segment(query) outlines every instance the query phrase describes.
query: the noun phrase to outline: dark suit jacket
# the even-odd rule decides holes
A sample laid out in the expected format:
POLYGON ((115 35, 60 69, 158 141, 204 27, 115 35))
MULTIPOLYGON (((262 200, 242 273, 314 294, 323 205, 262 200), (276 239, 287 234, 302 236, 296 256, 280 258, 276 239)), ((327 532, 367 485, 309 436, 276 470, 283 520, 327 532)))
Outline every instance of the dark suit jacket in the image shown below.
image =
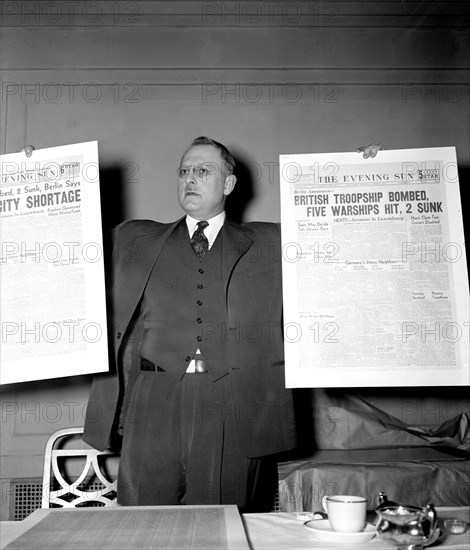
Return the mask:
MULTIPOLYGON (((231 403, 226 406, 234 411, 239 444, 247 457, 258 457, 292 449, 295 444, 295 428, 291 390, 284 389, 281 252, 280 229, 277 224, 256 222, 239 225, 226 218, 222 230, 222 280, 225 291, 228 325, 224 336, 227 342, 228 362, 222 374, 229 377, 231 403)), ((125 222, 117 228, 113 256, 113 277, 110 304, 112 320, 112 332, 110 336, 114 349, 115 371, 108 374, 96 376, 93 382, 85 425, 84 441, 100 450, 107 446, 112 431, 118 428, 120 410, 137 369, 139 334, 133 321, 152 269, 167 239, 180 221, 168 224, 144 220, 125 222)), ((174 373, 176 384, 187 367, 183 364, 180 372, 174 373)))

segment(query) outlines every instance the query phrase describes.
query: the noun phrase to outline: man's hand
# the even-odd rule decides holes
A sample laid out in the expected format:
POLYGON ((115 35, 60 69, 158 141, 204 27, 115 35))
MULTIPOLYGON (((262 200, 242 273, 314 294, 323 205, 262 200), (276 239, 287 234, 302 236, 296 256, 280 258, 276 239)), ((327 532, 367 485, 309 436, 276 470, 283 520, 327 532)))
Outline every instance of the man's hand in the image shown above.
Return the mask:
POLYGON ((31 145, 28 145, 24 147, 19 151, 25 153, 27 157, 31 157, 32 155, 33 150, 35 150, 35 147, 31 145))
POLYGON ((363 158, 366 159, 370 157, 370 158, 374 158, 377 154, 377 152, 384 149, 383 145, 381 144, 370 144, 370 145, 362 147, 357 148, 355 152, 362 152, 363 154, 363 158))

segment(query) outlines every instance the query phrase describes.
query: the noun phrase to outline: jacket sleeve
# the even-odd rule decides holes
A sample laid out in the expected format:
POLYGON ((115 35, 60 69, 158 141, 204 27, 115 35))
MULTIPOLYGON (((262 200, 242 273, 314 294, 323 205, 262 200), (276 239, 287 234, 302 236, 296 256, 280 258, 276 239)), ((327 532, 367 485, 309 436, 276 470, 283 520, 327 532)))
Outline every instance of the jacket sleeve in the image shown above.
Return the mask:
POLYGON ((137 261, 142 251, 138 245, 138 239, 160 233, 168 225, 148 220, 132 220, 121 223, 113 232, 112 255, 108 266, 107 281, 107 304, 108 330, 110 346, 110 372, 94 376, 86 415, 83 441, 100 450, 105 449, 112 435, 119 432, 125 417, 126 409, 132 390, 132 386, 139 369, 138 347, 141 339, 142 329, 141 321, 135 312, 139 310, 138 303, 135 304, 134 318, 124 327, 119 325, 124 321, 117 306, 122 304, 123 298, 122 293, 126 291, 126 285, 130 281, 122 281, 123 272, 130 276, 124 268, 137 261))
MULTIPOLYGON (((113 337, 108 337, 109 347, 109 372, 95 375, 92 382, 85 418, 83 441, 100 451, 107 448, 110 439, 120 395, 120 378, 116 368, 112 346, 113 337)), ((106 273, 106 293, 108 336, 112 336, 113 307, 112 292, 114 272, 114 259, 118 246, 116 242, 119 226, 112 231, 111 247, 112 253, 105 265, 106 273)))

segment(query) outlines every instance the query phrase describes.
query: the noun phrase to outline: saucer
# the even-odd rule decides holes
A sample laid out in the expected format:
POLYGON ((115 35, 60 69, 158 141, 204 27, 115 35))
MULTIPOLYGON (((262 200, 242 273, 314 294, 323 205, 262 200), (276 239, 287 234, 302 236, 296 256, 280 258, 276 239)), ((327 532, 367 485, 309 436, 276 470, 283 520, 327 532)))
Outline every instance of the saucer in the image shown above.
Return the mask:
POLYGON ((362 531, 349 533, 334 531, 331 527, 330 522, 326 519, 321 520, 312 520, 305 522, 305 526, 312 531, 316 540, 323 542, 327 542, 357 545, 365 543, 372 539, 376 533, 374 525, 367 523, 362 531))

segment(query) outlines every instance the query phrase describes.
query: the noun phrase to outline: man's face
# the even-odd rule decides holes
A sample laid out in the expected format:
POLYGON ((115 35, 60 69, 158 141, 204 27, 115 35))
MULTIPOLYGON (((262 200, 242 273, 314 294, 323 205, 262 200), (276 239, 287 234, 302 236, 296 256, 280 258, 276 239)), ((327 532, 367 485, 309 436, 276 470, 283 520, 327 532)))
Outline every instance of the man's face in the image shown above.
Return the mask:
POLYGON ((210 145, 197 145, 188 150, 183 157, 178 172, 178 196, 179 204, 186 213, 198 220, 206 220, 215 216, 223 211, 226 197, 233 190, 236 180, 235 175, 226 175, 222 159, 218 150, 210 145))

